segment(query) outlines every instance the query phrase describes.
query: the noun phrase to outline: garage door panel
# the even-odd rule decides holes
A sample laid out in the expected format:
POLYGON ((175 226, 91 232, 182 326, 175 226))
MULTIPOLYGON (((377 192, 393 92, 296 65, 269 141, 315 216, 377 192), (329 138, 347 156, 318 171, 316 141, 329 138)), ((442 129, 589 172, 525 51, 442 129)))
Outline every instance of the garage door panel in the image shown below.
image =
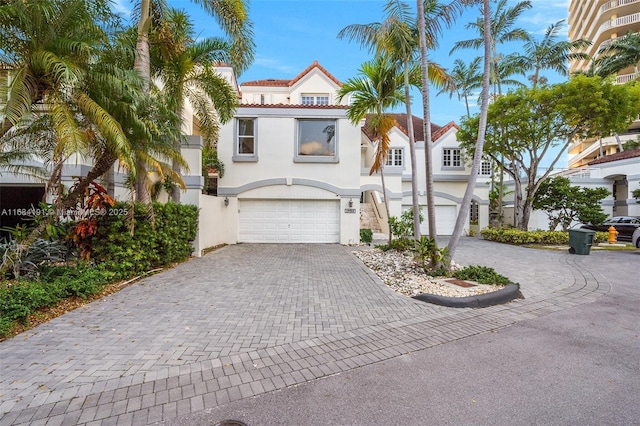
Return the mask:
MULTIPOLYGON (((437 235, 452 235, 457 217, 457 207, 452 205, 435 205, 436 225, 436 231, 437 235)), ((422 206, 423 215, 424 219, 420 227, 420 231, 422 235, 428 235, 429 231, 427 211, 426 206, 422 206)), ((407 206, 403 206, 403 211, 411 208, 411 206, 407 206)))
POLYGON ((239 242, 260 242, 297 243, 304 242, 327 243, 339 242, 339 202, 326 200, 240 200, 240 215, 239 242))

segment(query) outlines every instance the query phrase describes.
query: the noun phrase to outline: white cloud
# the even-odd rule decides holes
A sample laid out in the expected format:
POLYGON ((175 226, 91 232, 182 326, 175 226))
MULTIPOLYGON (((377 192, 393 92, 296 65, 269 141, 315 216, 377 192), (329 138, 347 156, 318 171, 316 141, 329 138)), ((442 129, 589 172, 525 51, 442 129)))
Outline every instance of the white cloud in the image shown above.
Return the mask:
POLYGON ((520 16, 519 21, 526 30, 533 34, 543 35, 549 26, 561 20, 565 20, 565 24, 560 34, 562 36, 566 36, 568 32, 568 28, 566 24, 568 16, 568 0, 532 0, 532 8, 526 11, 520 16))
POLYGON ((259 66, 268 69, 276 70, 280 73, 287 74, 295 74, 301 71, 295 66, 285 64, 280 61, 276 59, 268 58, 263 56, 257 55, 253 63, 253 66, 259 66))

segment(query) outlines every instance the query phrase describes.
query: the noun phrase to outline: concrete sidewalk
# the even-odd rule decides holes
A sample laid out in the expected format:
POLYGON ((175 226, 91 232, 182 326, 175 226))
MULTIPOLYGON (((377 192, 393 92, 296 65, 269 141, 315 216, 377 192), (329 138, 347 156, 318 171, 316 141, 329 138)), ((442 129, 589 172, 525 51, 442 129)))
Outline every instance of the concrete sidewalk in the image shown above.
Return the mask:
POLYGON ((611 289, 604 266, 616 259, 628 259, 612 266, 618 273, 626 268, 637 277, 637 253, 601 253, 584 256, 507 246, 464 237, 455 260, 459 263, 488 265, 521 284, 526 299, 481 310, 444 308, 408 299, 387 289, 351 252, 352 248, 335 245, 238 245, 225 248, 142 281, 111 296, 56 319, 8 341, 0 343, 0 425, 33 424, 151 424, 155 422, 192 422, 196 416, 260 395, 345 372, 490 331, 594 301, 611 289))

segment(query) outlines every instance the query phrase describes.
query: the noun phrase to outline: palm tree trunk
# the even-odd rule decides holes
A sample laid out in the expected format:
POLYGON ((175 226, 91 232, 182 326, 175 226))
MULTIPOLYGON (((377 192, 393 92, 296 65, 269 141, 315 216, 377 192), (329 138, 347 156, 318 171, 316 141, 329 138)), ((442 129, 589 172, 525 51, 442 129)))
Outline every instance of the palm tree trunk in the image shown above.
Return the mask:
POLYGON ((420 237, 420 211, 418 193, 418 188, 417 167, 415 141, 415 137, 412 116, 410 93, 408 64, 405 62, 404 71, 405 105, 406 105, 407 121, 407 129, 409 136, 409 147, 411 163, 411 174, 412 196, 414 230, 414 238, 419 241, 420 237))
POLYGON ((134 69, 138 71, 144 80, 144 85, 143 87, 144 93, 148 93, 150 77, 150 51, 148 37, 149 29, 150 7, 150 0, 142 0, 141 3, 140 20, 138 24, 138 32, 136 46, 136 53, 134 63, 134 69))
POLYGON ((386 189, 384 174, 384 164, 382 164, 380 168, 381 181, 382 185, 383 194, 388 226, 389 230, 388 235, 388 245, 390 248, 392 241, 392 235, 391 228, 389 225, 389 219, 391 218, 388 199, 386 189))
POLYGON ((147 177, 147 173, 146 166, 142 162, 138 161, 136 167, 137 176, 135 184, 136 200, 146 205, 151 204, 151 197, 148 186, 147 177))
MULTIPOLYGON (((181 197, 180 189, 175 183, 171 195, 172 201, 176 203, 180 203, 181 197)), ((172 169, 178 176, 181 172, 180 164, 174 160, 172 164, 172 169)), ((174 142, 174 148, 178 154, 180 153, 181 147, 181 143, 178 139, 178 141, 174 142)))
POLYGON ((490 54, 491 26, 489 6, 489 0, 484 0, 483 4, 484 24, 484 67, 483 86, 481 110, 479 121, 478 139, 476 143, 472 169, 455 225, 453 234, 450 239, 448 246, 448 251, 452 258, 456 250, 469 213, 472 198, 481 164, 487 124, 487 117, 489 101, 490 77, 490 54))
POLYGON ((433 178, 432 141, 430 115, 428 64, 425 15, 423 0, 417 0, 418 25, 419 31, 421 58, 422 84, 422 94, 424 118, 425 152, 426 195, 427 197, 427 210, 429 237, 435 241, 436 239, 436 228, 435 207, 433 178))
MULTIPOLYGON (((143 80, 143 90, 145 94, 149 92, 150 72, 150 49, 148 39, 150 11, 150 0, 141 0, 140 20, 138 24, 138 32, 136 44, 136 53, 134 61, 134 69, 139 72, 143 80)), ((141 172, 145 169, 144 165, 137 164, 143 168, 138 170, 136 181, 136 199, 146 204, 150 204, 150 196, 147 188, 146 173, 141 172)))

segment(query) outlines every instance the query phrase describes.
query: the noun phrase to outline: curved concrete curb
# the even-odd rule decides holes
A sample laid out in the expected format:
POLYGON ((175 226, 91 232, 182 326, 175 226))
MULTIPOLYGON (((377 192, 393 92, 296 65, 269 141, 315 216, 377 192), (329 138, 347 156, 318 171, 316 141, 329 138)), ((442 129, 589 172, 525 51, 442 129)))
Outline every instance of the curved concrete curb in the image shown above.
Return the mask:
POLYGON ((424 293, 411 297, 414 299, 442 306, 459 308, 468 307, 478 308, 491 306, 506 303, 518 298, 522 297, 518 286, 514 284, 509 284, 502 289, 494 292, 474 296, 462 297, 448 297, 424 293))

